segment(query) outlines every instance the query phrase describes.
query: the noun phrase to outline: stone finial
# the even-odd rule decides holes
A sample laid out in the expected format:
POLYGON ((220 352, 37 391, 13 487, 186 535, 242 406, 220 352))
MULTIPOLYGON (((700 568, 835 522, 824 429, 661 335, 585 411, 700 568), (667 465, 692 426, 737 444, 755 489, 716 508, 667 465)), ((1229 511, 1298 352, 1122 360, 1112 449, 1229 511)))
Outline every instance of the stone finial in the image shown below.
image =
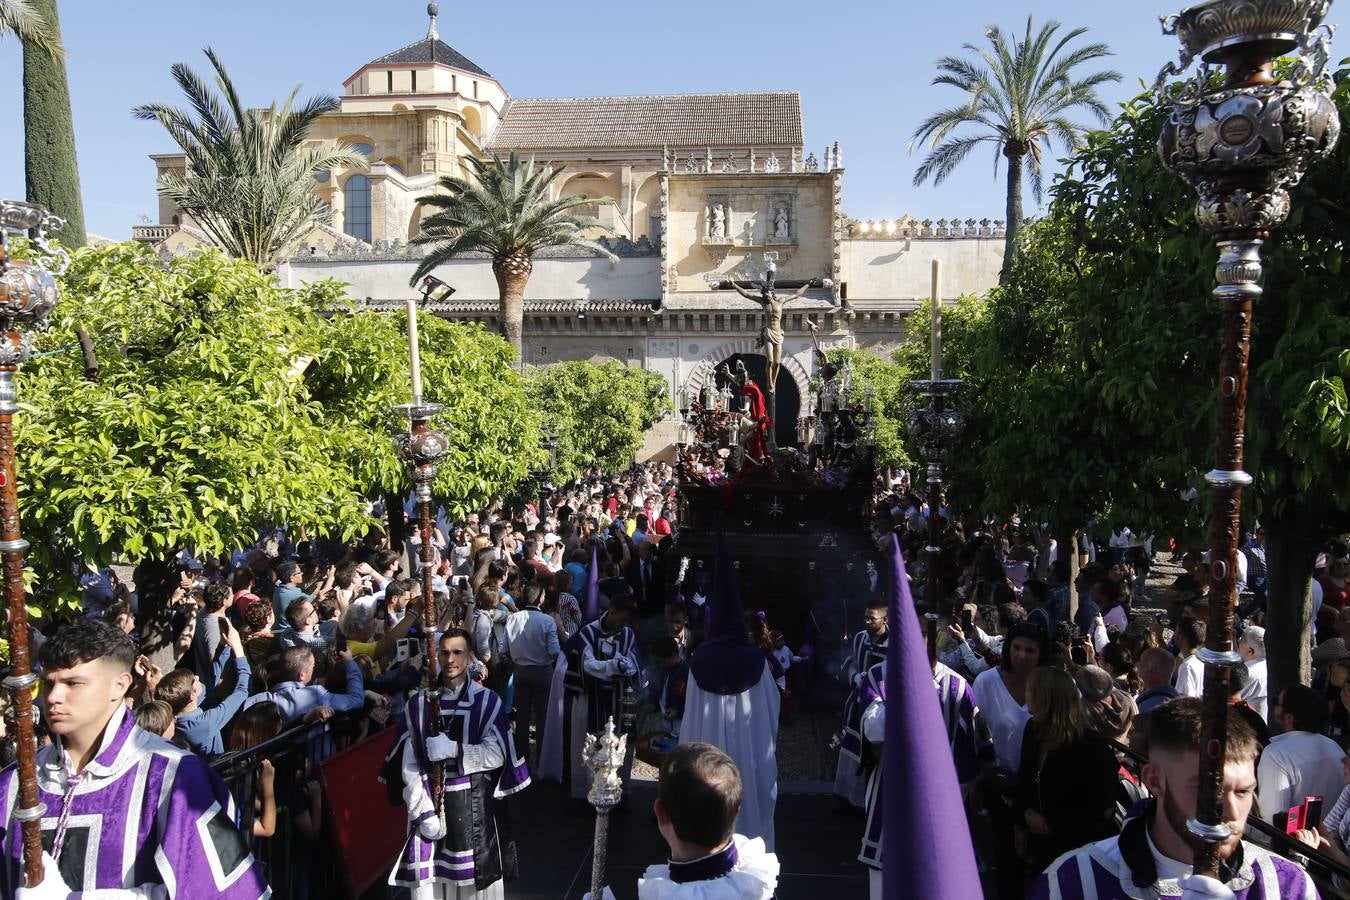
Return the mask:
POLYGON ((807 156, 807 157, 804 163, 804 171, 808 173, 815 173, 819 171, 819 164, 815 156, 813 152, 807 156))
POLYGON ((771 151, 770 155, 765 161, 763 170, 767 173, 777 173, 781 171, 781 165, 775 153, 771 151))
POLYGON ((713 158, 711 148, 710 146, 705 148, 706 156, 706 171, 711 174, 714 171, 713 164, 713 158))
POLYGON ((835 141, 833 145, 833 164, 832 169, 843 169, 842 160, 842 156, 839 142, 835 141))
POLYGON ((755 150, 752 146, 749 150, 749 166, 748 170, 750 173, 754 173, 756 168, 756 159, 755 150))
POLYGON ((427 6, 427 13, 429 17, 429 23, 427 39, 434 41, 439 39, 437 24, 437 20, 439 11, 439 4, 435 2, 429 2, 427 6))
POLYGON ((670 152, 668 144, 663 145, 662 166, 662 171, 669 171, 670 167, 670 152))

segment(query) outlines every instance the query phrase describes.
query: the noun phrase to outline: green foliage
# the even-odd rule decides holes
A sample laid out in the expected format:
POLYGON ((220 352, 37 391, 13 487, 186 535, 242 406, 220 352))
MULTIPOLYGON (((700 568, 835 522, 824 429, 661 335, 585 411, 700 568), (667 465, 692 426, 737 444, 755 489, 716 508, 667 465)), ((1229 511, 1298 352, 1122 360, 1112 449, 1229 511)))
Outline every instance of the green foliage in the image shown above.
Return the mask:
MULTIPOLYGON (((433 489, 435 498, 458 516, 505 496, 540 461, 538 427, 527 403, 523 378, 513 368, 514 352, 508 343, 477 325, 454 324, 424 312, 418 316, 420 354, 425 400, 445 406, 432 424, 449 438, 450 453, 441 464, 433 489)), ((408 422, 396 420, 392 408, 410 399, 405 316, 338 308, 332 312, 328 332, 314 368, 306 379, 315 400, 322 405, 330 425, 335 452, 350 468, 365 494, 408 491, 407 465, 398 460, 392 442, 393 432, 406 430, 408 422)))
POLYGON ((483 251, 500 260, 556 246, 574 246, 590 249, 613 260, 615 256, 606 248, 582 235, 587 229, 606 228, 598 219, 569 213, 580 207, 608 201, 574 195, 552 199, 548 193, 562 170, 545 167, 536 170, 533 158, 522 161, 514 150, 505 163, 499 156, 488 162, 471 156, 464 158, 475 174, 473 180, 443 175, 437 183, 441 191, 418 198, 418 202, 437 211, 422 221, 422 230, 412 243, 433 245, 410 281, 414 284, 448 259, 468 251, 483 251))
MULTIPOLYGON (((43 0, 0 0, 0 39, 12 31, 24 45, 39 49, 51 56, 60 58, 64 53, 54 15, 49 15, 45 9, 40 8, 43 0)), ((55 9, 55 0, 45 0, 51 11, 55 9)))
POLYGON ((858 390, 872 389, 875 393, 876 427, 876 464, 883 468, 909 467, 913 464, 913 458, 906 445, 907 414, 913 405, 911 379, 919 376, 912 370, 897 362, 894 356, 887 358, 868 350, 830 350, 830 360, 850 366, 852 374, 852 385, 858 390))
POLYGON ((1042 197, 1044 152, 1055 141, 1068 150, 1078 146, 1083 129, 1072 117, 1077 110, 1087 110, 1101 125, 1109 121, 1108 110, 1095 91, 1103 84, 1120 81, 1120 73, 1102 70, 1085 76, 1076 71, 1086 63, 1112 55, 1105 43, 1092 43, 1069 49, 1069 45, 1088 32, 1078 27, 1059 37, 1060 24, 1050 20, 1034 34, 1030 15, 1023 38, 1011 37, 992 24, 983 28, 989 46, 963 45, 969 56, 949 56, 938 60, 933 84, 951 85, 965 94, 962 104, 932 113, 915 131, 910 147, 926 143, 931 149, 912 180, 916 188, 930 179, 940 185, 979 145, 988 145, 993 152, 996 173, 1001 156, 1008 161, 1007 261, 1011 258, 1022 216, 1021 185, 1023 164, 1027 169, 1036 201, 1042 197))
POLYGON ((658 374, 612 361, 599 364, 582 361, 571 361, 530 369, 527 374, 527 389, 531 407, 558 436, 557 460, 552 473, 555 481, 564 482, 573 479, 585 468, 594 465, 615 469, 627 466, 641 445, 646 432, 671 410, 665 380, 658 374))
POLYGON ((85 244, 86 236, 65 61, 61 46, 56 0, 32 0, 26 3, 4 0, 0 8, 0 34, 10 24, 23 42, 23 100, 26 198, 43 206, 67 222, 58 236, 68 247, 79 247, 85 244))
MULTIPOLYGON (((916 408, 927 402, 910 383, 914 380, 927 379, 931 376, 931 345, 930 341, 931 301, 924 301, 909 317, 909 330, 903 343, 886 358, 870 350, 844 351, 830 350, 830 359, 850 364, 855 390, 871 388, 875 392, 877 416, 877 464, 881 467, 912 467, 923 460, 921 452, 908 433, 908 418, 916 408)), ((943 307, 943 352, 945 377, 958 377, 952 372, 968 370, 973 341, 979 337, 987 306, 983 298, 967 295, 943 307)))
MULTIPOLYGON (((1156 138, 1169 111, 1150 93, 1128 102, 1108 132, 1093 133, 1056 185, 1048 218, 1027 231, 1012 270, 989 298, 988 319, 966 374, 974 385, 977 458, 967 458, 955 481, 982 485, 987 508, 1018 509, 1051 521, 1081 522, 1092 515, 1160 533, 1198 532, 1202 509, 1179 498, 1212 464, 1220 326, 1220 305, 1209 297, 1217 251, 1196 226, 1192 190, 1163 167, 1156 153, 1156 138)), ((1266 520, 1311 520, 1326 534, 1344 527, 1350 514, 1350 424, 1345 397, 1350 367, 1350 296, 1341 273, 1344 236, 1350 226, 1350 144, 1342 142, 1333 159, 1316 166, 1295 190, 1288 225, 1264 248, 1266 292, 1255 313, 1247 428, 1247 469, 1257 478, 1243 511, 1266 520)), ((1336 97, 1343 116, 1350 115, 1350 92, 1343 80, 1336 97)))
POLYGON ((281 290, 254 266, 210 251, 163 264, 134 243, 79 251, 61 282, 62 296, 43 347, 57 349, 25 366, 21 374, 17 440, 24 530, 33 546, 30 559, 49 592, 73 592, 68 576, 73 561, 102 564, 114 558, 164 557, 185 544, 210 554, 252 541, 254 527, 263 521, 292 522, 330 533, 353 534, 366 523, 353 473, 332 456, 321 409, 313 403, 295 371, 298 359, 318 353, 323 324, 299 292, 281 290), (71 352, 77 325, 83 325, 97 340, 101 380, 86 381, 79 353, 71 352))
POLYGON ((330 96, 315 97, 296 108, 297 85, 279 108, 274 102, 269 109, 245 108, 220 60, 209 47, 205 52, 216 73, 215 83, 223 98, 186 64, 176 64, 170 69, 192 108, 192 112, 160 104, 145 104, 132 110, 135 118, 158 121, 187 155, 187 174, 161 174, 157 191, 170 199, 209 235, 214 244, 236 258, 252 260, 269 271, 299 238, 317 224, 329 221, 332 212, 314 192, 313 176, 320 171, 366 167, 366 159, 343 143, 307 140, 307 135, 319 117, 338 108, 338 101, 330 96))
MULTIPOLYGON (((398 424, 392 406, 407 399, 407 353, 401 316, 337 307, 342 287, 331 282, 284 290, 250 261, 234 260, 214 250, 162 262, 143 247, 130 243, 78 251, 61 282, 62 297, 36 355, 20 372, 17 439, 23 524, 43 603, 73 602, 72 565, 101 565, 115 559, 165 558, 183 545, 207 555, 251 543, 262 523, 285 522, 314 532, 351 537, 368 527, 362 497, 409 488, 406 471, 396 458, 390 437, 398 424), (87 381, 74 332, 84 326, 95 339, 101 380, 87 381)), ((538 457, 537 441, 509 346, 480 328, 450 324, 428 317, 421 321, 428 398, 447 405, 437 425, 450 436, 452 449, 436 485, 438 498, 458 512, 500 495, 519 482, 538 457)))

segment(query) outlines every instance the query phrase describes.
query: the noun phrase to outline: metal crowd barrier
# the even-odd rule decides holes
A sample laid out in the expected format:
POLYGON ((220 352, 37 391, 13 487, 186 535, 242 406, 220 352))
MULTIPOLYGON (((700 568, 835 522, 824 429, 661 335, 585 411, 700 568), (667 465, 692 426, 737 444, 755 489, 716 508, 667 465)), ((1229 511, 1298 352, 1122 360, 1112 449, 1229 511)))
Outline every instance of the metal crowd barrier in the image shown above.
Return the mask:
POLYGON ((296 833, 291 821, 294 811, 287 804, 305 803, 304 782, 318 778, 317 765, 336 751, 335 742, 352 733, 363 714, 335 715, 331 720, 293 726, 273 738, 246 749, 221 755, 211 762, 211 766, 225 782, 236 804, 236 823, 262 867, 276 899, 341 896, 336 866, 312 864, 323 859, 322 847, 329 838, 326 822, 319 823, 320 833, 313 843, 296 833), (253 833, 258 814, 260 765, 263 760, 271 761, 275 774, 276 827, 272 835, 264 838, 253 833))
MULTIPOLYGON (((1254 833, 1260 835, 1272 851, 1305 867, 1317 882, 1319 890, 1324 897, 1350 897, 1350 892, 1333 884, 1333 877, 1339 877, 1345 884, 1350 885, 1350 868, 1319 850, 1314 849, 1281 831, 1257 816, 1255 808, 1247 820, 1245 838, 1251 838, 1254 833)), ((1141 768, 1147 762, 1147 758, 1118 741, 1108 740, 1113 749, 1141 768)), ((1335 803, 1335 798, 1326 798, 1328 808, 1335 803)))

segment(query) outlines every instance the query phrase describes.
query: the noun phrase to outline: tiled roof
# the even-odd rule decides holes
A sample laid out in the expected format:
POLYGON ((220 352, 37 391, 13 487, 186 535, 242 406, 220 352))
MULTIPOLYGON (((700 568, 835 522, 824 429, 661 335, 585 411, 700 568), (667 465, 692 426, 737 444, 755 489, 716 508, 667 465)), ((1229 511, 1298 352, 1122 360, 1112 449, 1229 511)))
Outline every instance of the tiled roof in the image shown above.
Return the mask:
POLYGON ((490 140, 489 150, 523 149, 705 147, 801 147, 803 138, 800 96, 796 91, 587 98, 517 99, 508 103, 503 120, 490 140))
POLYGON ((435 63, 491 78, 491 75, 441 40, 427 37, 372 61, 367 66, 390 64, 418 64, 435 63))

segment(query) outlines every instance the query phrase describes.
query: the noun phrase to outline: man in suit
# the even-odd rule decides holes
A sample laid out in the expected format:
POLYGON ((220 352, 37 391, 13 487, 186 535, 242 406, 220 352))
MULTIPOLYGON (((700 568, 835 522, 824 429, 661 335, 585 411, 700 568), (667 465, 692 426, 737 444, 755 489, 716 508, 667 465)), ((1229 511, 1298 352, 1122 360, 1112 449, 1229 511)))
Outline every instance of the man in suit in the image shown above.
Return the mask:
POLYGON ((653 543, 647 542, 637 545, 637 554, 628 565, 625 576, 632 588, 640 610, 644 613, 664 609, 665 604, 660 561, 658 560, 653 543))

